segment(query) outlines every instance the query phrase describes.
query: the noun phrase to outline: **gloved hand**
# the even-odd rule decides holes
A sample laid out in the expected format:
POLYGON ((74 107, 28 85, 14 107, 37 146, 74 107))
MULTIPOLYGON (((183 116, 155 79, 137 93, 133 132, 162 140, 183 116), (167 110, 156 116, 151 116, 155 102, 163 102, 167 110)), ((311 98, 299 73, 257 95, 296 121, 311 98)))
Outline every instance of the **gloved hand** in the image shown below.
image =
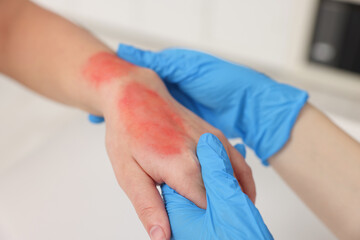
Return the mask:
POLYGON ((245 143, 254 150, 264 165, 268 165, 267 159, 279 151, 288 140, 293 126, 300 111, 306 102, 308 97, 306 92, 284 84, 277 83, 267 76, 249 68, 231 63, 201 52, 181 49, 170 49, 157 52, 145 51, 121 44, 117 52, 118 56, 134 64, 154 70, 164 81, 173 97, 189 109, 220 130, 228 137, 241 137, 245 143))
POLYGON ((180 195, 174 190, 164 183, 161 188, 172 231, 172 240, 187 240, 191 239, 202 240, 228 240, 255 239, 259 240, 266 239, 274 239, 264 223, 261 216, 256 208, 247 196, 242 191, 233 175, 233 170, 223 145, 213 134, 207 133, 201 136, 197 146, 197 155, 200 162, 202 175, 206 190, 207 206, 206 210, 199 208, 193 203, 180 195))

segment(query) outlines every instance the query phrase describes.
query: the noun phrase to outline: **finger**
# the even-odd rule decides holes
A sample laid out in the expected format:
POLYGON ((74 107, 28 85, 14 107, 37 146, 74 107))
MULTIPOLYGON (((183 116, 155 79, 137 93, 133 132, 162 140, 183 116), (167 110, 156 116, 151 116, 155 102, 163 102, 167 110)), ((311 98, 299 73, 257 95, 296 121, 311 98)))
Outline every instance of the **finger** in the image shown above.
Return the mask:
POLYGON ((230 146, 229 149, 229 154, 234 171, 235 176, 237 179, 244 193, 247 194, 250 199, 253 203, 255 203, 256 195, 256 188, 251 169, 246 162, 244 158, 239 152, 244 152, 245 150, 244 145, 240 144, 239 144, 234 147, 230 146))
POLYGON ((223 202, 231 201, 233 197, 237 198, 246 195, 242 193, 242 192, 237 180, 236 179, 233 174, 233 170, 228 156, 225 149, 220 141, 217 137, 210 133, 206 133, 201 136, 198 143, 197 148, 197 154, 201 165, 201 169, 202 175, 204 182, 208 199, 208 205, 211 197, 213 201, 219 200, 223 202))
POLYGON ((139 49, 129 45, 124 44, 120 44, 117 51, 117 56, 127 61, 139 66, 143 67, 148 68, 156 72, 163 80, 168 81, 174 83, 180 81, 187 73, 179 70, 179 60, 181 60, 181 55, 179 58, 177 54, 167 54, 169 50, 162 51, 158 52, 154 52, 146 50, 139 49), (182 76, 180 78, 176 76, 182 76))
POLYGON ((125 60, 134 64, 142 67, 149 68, 155 71, 159 61, 157 60, 158 54, 154 52, 140 49, 129 45, 124 44, 120 44, 117 51, 117 56, 125 60))
POLYGON ((201 174, 200 166, 196 157, 192 152, 187 156, 183 156, 183 161, 178 161, 173 164, 171 169, 168 169, 167 173, 164 178, 163 181, 172 188, 178 193, 184 197, 188 199, 202 209, 206 209, 207 202, 206 201, 206 193, 201 174))
POLYGON ((90 114, 89 113, 88 119, 91 123, 98 124, 104 122, 104 118, 103 117, 90 114))
POLYGON ((170 239, 171 234, 169 220, 161 197, 154 182, 139 166, 135 161, 129 161, 129 163, 124 166, 118 179, 119 183, 129 198, 133 205, 140 219, 152 240, 159 240, 170 239))
MULTIPOLYGON (((208 209, 212 214, 214 216, 227 216, 221 219, 223 226, 244 226, 244 219, 246 219, 246 226, 258 226, 246 234, 250 239, 254 239, 255 236, 266 236, 266 239, 273 239, 256 208, 247 196, 242 191, 237 181, 233 175, 233 170, 228 156, 224 147, 220 141, 216 136, 209 133, 201 135, 197 148, 197 152, 202 170, 202 174, 207 192, 208 202, 208 209)), ((244 235, 244 231, 234 228, 235 235, 244 235)))

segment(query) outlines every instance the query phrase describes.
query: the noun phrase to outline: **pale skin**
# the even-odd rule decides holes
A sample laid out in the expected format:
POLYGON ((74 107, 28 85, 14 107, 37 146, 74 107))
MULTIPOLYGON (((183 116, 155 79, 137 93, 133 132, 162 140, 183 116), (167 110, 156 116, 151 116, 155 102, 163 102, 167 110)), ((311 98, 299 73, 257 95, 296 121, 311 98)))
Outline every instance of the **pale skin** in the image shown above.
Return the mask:
POLYGON ((271 158, 269 162, 276 171, 321 220, 330 228, 339 239, 347 239, 351 240, 360 239, 360 144, 350 137, 333 123, 322 113, 308 103, 302 110, 294 128, 293 128, 291 137, 284 148, 271 158))
POLYGON ((170 239, 170 227, 164 206, 156 185, 166 182, 170 186, 202 208, 206 208, 206 196, 195 151, 197 141, 203 133, 210 132, 218 136, 224 145, 231 159, 236 177, 243 189, 254 202, 255 198, 255 186, 250 169, 240 154, 230 144, 221 132, 205 122, 175 101, 168 92, 162 81, 153 71, 131 65, 116 57, 112 51, 86 31, 64 19, 28 1, 20 0, 0 0, 0 71, 36 92, 56 101, 81 109, 92 114, 104 116, 106 121, 106 148, 118 182, 130 199, 146 230, 153 239, 170 239), (169 139, 165 137, 172 133, 173 129, 177 129, 174 138, 169 139), (147 123, 151 126, 148 130, 143 128, 147 123), (127 71, 119 71, 114 68, 118 67, 127 71), (140 91, 146 94, 133 94, 140 91), (136 118, 129 121, 129 116, 136 118), (145 108, 150 103, 151 108, 145 108), (132 108, 125 108, 129 104, 132 108))

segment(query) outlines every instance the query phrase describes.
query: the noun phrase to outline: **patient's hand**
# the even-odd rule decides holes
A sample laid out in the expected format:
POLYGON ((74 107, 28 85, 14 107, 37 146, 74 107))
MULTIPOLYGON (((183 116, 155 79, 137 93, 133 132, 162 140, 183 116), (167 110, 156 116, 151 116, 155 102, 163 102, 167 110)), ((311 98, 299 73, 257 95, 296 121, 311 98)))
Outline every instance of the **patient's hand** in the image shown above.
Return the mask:
POLYGON ((103 113, 106 120, 106 146, 115 174, 120 185, 129 197, 146 229, 150 234, 159 234, 151 230, 155 226, 159 226, 163 229, 166 239, 170 239, 170 228, 163 202, 155 186, 164 182, 203 209, 206 208, 206 199, 205 190, 201 176, 200 167, 196 154, 196 145, 201 135, 208 132, 215 134, 222 142, 231 160, 235 174, 244 191, 253 201, 255 197, 255 187, 250 169, 242 157, 230 144, 221 132, 210 125, 185 108, 174 100, 159 77, 153 71, 143 68, 139 68, 108 56, 102 56, 109 67, 105 67, 105 73, 111 77, 99 78, 99 71, 94 72, 94 67, 84 71, 85 75, 104 96, 103 113), (111 65, 111 61, 115 61, 112 68, 111 65), (120 68, 124 71, 114 70, 120 68), (114 75, 111 71, 116 71, 114 75))

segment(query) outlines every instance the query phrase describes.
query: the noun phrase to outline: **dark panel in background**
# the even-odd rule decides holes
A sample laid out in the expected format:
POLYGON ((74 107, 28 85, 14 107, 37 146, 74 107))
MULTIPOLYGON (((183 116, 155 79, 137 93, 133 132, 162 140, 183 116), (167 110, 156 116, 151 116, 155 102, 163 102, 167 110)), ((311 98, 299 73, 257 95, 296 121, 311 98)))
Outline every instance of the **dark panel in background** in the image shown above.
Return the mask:
POLYGON ((319 63, 337 68, 354 72, 360 73, 360 4, 357 4, 344 1, 326 0, 320 0, 316 20, 312 41, 310 47, 309 57, 310 61, 319 63))

